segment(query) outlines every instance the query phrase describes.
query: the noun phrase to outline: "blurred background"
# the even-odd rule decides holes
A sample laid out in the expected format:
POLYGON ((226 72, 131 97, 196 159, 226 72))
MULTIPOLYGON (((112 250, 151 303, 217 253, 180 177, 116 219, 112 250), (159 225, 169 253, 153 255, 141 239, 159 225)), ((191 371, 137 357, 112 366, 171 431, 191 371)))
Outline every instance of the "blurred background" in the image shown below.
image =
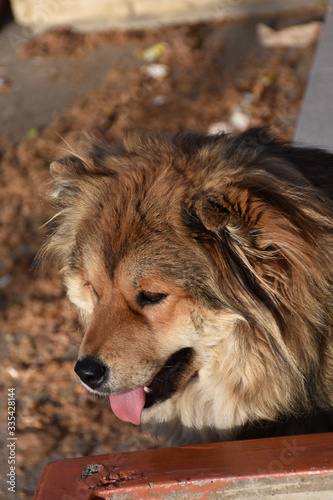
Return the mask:
POLYGON ((1 424, 0 435, 2 460, 0 498, 11 498, 6 486, 7 460, 7 389, 16 388, 16 494, 11 497, 24 500, 31 498, 42 471, 48 462, 64 458, 134 450, 160 445, 140 428, 119 421, 113 416, 107 401, 90 396, 80 385, 73 371, 82 334, 75 310, 67 301, 64 289, 55 269, 47 265, 40 269, 33 265, 36 254, 45 238, 47 229, 42 228, 51 213, 47 198, 50 161, 65 154, 68 143, 74 147, 86 130, 114 142, 128 129, 140 127, 177 130, 186 129, 206 133, 226 131, 239 132, 254 126, 269 126, 275 136, 284 141, 292 140, 318 39, 327 7, 324 1, 312 0, 185 0, 181 1, 147 0, 98 0, 14 0, 10 2, 0 0, 0 348, 1 424))

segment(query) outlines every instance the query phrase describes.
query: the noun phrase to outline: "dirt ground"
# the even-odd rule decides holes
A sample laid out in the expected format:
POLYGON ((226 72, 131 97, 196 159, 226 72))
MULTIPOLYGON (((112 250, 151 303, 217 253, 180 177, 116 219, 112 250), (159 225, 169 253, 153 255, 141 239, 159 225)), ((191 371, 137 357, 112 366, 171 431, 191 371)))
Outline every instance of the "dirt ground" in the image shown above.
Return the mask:
MULTIPOLYGON (((264 48, 254 38, 258 19, 225 23, 214 22, 188 26, 168 27, 153 30, 99 34, 78 34, 65 29, 41 35, 20 47, 17 56, 22 61, 66 60, 75 64, 99 50, 118 51, 111 68, 106 68, 104 77, 96 80, 93 87, 49 122, 39 127, 28 127, 25 137, 15 144, 5 137, 0 140, 0 329, 1 416, 7 420, 7 389, 14 387, 16 392, 17 485, 15 498, 25 500, 31 497, 44 466, 49 462, 63 458, 140 449, 159 445, 148 434, 132 425, 118 421, 113 415, 106 401, 89 395, 79 384, 73 370, 81 337, 81 333, 75 310, 68 304, 64 289, 55 269, 48 265, 36 268, 34 260, 47 231, 43 226, 50 214, 50 207, 45 196, 48 189, 48 168, 51 160, 64 154, 68 143, 74 146, 86 129, 109 140, 116 140, 128 129, 135 127, 160 128, 175 130, 188 129, 203 132, 225 129, 236 131, 253 126, 269 126, 276 136, 287 141, 292 139, 316 44, 306 47, 264 48)), ((276 28, 318 18, 323 12, 297 12, 282 19, 263 19, 267 23, 276 28)), ((49 70, 49 82, 63 77, 58 70, 49 70)), ((1 425, 1 442, 5 445, 8 429, 1 425)), ((10 96, 12 88, 9 83, 0 90, 10 96)), ((10 498, 3 484, 0 497, 10 498)))

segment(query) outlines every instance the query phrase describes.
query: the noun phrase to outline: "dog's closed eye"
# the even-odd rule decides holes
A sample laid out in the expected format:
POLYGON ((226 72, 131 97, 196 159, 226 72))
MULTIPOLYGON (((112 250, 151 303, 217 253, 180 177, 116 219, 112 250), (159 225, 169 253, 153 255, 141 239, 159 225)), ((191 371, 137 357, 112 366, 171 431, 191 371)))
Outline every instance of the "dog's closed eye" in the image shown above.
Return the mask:
POLYGON ((141 290, 137 297, 137 302, 139 306, 143 308, 147 305, 154 305, 160 302, 166 298, 167 294, 163 293, 153 292, 141 290))

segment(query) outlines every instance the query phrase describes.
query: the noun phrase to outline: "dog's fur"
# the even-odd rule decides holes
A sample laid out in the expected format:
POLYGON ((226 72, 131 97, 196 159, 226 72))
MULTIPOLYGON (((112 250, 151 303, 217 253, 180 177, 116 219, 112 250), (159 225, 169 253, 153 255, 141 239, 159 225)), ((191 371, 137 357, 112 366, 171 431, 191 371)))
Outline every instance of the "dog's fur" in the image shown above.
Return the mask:
POLYGON ((207 136, 185 133, 176 134, 139 132, 130 134, 116 147, 90 139, 82 150, 52 164, 51 173, 55 182, 54 196, 59 209, 53 221, 56 225, 45 250, 57 255, 70 300, 79 308, 86 329, 80 352, 80 360, 87 356, 102 362, 107 369, 107 379, 97 393, 123 393, 147 384, 157 375, 171 377, 166 365, 175 363, 173 355, 178 352, 181 359, 177 376, 167 388, 166 399, 143 410, 142 421, 162 425, 173 442, 185 443, 264 435, 310 432, 330 429, 333 401, 333 373, 332 232, 333 156, 320 150, 291 147, 272 142, 263 131, 253 130, 236 137, 227 135, 207 136))

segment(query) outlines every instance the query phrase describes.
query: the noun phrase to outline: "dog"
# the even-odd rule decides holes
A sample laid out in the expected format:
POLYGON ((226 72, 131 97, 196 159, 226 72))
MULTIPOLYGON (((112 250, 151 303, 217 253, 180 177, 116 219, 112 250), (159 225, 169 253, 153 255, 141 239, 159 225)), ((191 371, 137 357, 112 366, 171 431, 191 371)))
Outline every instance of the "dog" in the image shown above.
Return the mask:
POLYGON ((56 206, 52 231, 43 251, 57 257, 69 299, 79 308, 84 334, 75 371, 86 388, 97 395, 107 396, 116 417, 134 424, 143 423, 157 432, 163 431, 169 443, 180 444, 326 431, 333 429, 333 304, 332 299, 333 257, 333 155, 325 151, 282 144, 273 140, 263 130, 251 130, 238 135, 203 135, 187 132, 182 133, 137 131, 130 133, 116 146, 91 138, 68 156, 52 163, 50 169, 54 184, 52 195, 56 206))

